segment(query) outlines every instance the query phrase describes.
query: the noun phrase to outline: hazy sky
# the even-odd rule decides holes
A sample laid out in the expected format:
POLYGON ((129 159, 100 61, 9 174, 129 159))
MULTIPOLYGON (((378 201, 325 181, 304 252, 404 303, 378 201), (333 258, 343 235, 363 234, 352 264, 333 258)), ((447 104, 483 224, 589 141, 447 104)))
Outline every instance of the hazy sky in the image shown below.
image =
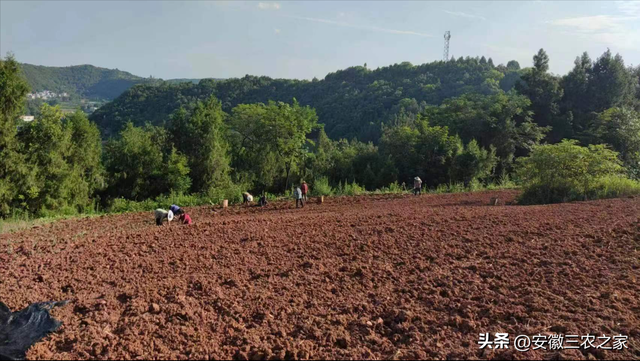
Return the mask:
POLYGON ((450 2, 318 1, 292 2, 154 1, 0 1, 0 54, 12 51, 20 62, 53 66, 87 64, 129 71, 135 75, 165 78, 241 77, 246 74, 288 78, 322 78, 330 72, 367 62, 369 69, 407 61, 418 64, 442 59, 444 31, 451 30, 450 55, 492 57, 496 65, 515 58, 523 66, 531 66, 532 56, 541 46, 549 53, 551 71, 564 74, 572 67, 574 58, 586 50, 594 59, 608 48, 623 55, 627 64, 640 64, 640 2, 588 1, 546 2, 540 1, 450 2))

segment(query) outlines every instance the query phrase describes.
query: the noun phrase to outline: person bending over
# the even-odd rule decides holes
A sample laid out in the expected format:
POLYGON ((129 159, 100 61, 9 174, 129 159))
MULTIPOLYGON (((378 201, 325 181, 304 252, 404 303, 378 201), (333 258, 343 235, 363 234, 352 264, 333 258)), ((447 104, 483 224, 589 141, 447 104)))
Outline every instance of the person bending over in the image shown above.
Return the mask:
POLYGON ((173 219, 174 215, 172 211, 171 210, 167 211, 162 209, 156 209, 154 212, 155 219, 156 221, 156 225, 160 226, 163 225, 164 220, 167 219, 170 223, 173 219))

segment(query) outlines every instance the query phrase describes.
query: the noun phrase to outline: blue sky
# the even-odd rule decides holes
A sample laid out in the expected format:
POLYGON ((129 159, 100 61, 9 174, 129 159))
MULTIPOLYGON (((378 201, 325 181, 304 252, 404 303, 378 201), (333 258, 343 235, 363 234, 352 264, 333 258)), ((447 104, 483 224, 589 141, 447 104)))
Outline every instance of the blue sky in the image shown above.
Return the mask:
POLYGON ((165 78, 241 77, 247 74, 286 78, 322 78, 328 73, 351 66, 368 64, 369 69, 407 61, 418 64, 442 59, 444 31, 451 30, 450 55, 492 57, 496 65, 514 59, 524 66, 531 66, 532 56, 541 46, 550 54, 550 70, 561 75, 569 71, 576 56, 587 50, 593 59, 609 48, 623 56, 627 64, 640 64, 640 1, 569 1, 565 2, 521 1, 451 1, 447 2, 323 1, 262 1, 250 2, 228 1, 135 1, 14 1, 0 0, 0 55, 12 51, 19 61, 38 65, 61 66, 87 64, 129 71, 135 75, 165 78))

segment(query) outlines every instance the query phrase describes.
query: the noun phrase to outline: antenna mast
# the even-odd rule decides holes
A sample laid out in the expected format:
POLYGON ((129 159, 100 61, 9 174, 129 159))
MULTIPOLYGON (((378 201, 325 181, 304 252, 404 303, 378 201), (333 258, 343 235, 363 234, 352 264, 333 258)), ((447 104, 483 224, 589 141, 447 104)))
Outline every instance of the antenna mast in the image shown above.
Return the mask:
POLYGON ((444 44, 444 48, 443 61, 448 61, 449 57, 449 46, 451 35, 450 36, 450 31, 446 31, 444 35, 444 40, 445 38, 444 44))

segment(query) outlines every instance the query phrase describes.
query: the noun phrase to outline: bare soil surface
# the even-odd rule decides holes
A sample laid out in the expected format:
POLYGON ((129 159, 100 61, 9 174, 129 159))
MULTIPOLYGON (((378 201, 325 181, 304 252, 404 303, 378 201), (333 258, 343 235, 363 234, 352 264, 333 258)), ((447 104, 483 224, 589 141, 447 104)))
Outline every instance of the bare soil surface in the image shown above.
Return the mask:
POLYGON ((69 299, 73 302, 53 313, 65 325, 29 350, 28 359, 193 359, 197 358, 282 359, 330 358, 347 359, 443 359, 447 358, 512 359, 640 359, 640 197, 544 206, 506 205, 516 197, 514 190, 470 194, 328 198, 323 205, 310 203, 303 209, 295 209, 294 201, 269 204, 266 208, 235 206, 224 210, 207 207, 187 209, 195 224, 156 226, 151 212, 60 221, 11 234, 0 235, 0 300, 16 311, 34 302, 69 299), (515 352, 511 350, 479 350, 479 333, 509 332, 512 340, 516 335, 561 334, 629 335, 628 348, 622 351, 584 350, 515 352), (489 206, 491 197, 499 197, 501 205, 489 206))

